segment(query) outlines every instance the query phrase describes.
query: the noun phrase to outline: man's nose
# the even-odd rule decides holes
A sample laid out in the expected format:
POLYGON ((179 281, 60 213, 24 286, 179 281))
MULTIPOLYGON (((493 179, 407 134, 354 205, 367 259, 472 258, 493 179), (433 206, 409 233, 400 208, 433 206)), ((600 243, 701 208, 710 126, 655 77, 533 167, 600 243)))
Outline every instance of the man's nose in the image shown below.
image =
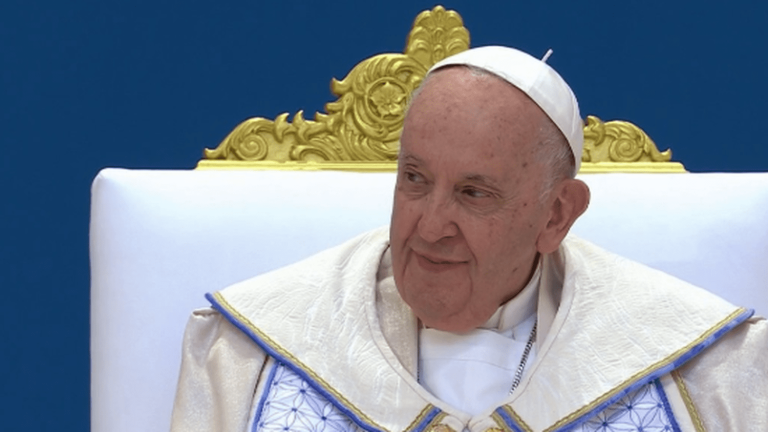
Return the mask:
POLYGON ((441 197, 437 195, 429 194, 425 199, 423 211, 418 223, 418 231, 421 238, 428 242, 434 243, 446 238, 450 238, 455 237, 458 233, 458 227, 455 222, 454 215, 455 210, 454 205, 450 197, 441 197))

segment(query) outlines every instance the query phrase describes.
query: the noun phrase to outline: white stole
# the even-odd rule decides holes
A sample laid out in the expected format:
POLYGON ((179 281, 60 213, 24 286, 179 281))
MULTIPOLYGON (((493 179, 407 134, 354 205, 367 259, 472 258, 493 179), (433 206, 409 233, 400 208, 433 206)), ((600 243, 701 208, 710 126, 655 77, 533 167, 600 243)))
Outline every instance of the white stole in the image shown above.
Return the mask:
MULTIPOLYGON (((420 329, 419 346, 419 380, 422 386, 439 399, 464 412, 474 415, 499 405, 509 394, 524 351, 536 321, 539 284, 541 277, 541 263, 524 289, 515 297, 500 307, 484 325, 467 333, 460 334, 425 328, 420 329)), ((526 362, 526 368, 535 361, 535 347, 530 353, 526 362)))

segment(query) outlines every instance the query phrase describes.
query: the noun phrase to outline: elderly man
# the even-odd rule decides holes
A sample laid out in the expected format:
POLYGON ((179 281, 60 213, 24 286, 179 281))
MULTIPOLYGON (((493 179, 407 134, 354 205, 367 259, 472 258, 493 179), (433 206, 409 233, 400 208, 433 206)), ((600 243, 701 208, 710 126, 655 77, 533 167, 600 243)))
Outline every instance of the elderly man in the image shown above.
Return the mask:
POLYGON ((584 183, 573 178, 580 163, 582 126, 575 97, 560 76, 542 61, 510 48, 486 47, 467 51, 435 65, 414 97, 404 123, 390 230, 373 231, 297 264, 235 285, 209 297, 214 308, 193 313, 185 337, 184 358, 173 419, 175 430, 261 431, 272 430, 469 431, 510 430, 768 430, 768 365, 757 355, 768 348, 767 322, 700 289, 567 236, 570 227, 587 208, 590 193, 584 183))

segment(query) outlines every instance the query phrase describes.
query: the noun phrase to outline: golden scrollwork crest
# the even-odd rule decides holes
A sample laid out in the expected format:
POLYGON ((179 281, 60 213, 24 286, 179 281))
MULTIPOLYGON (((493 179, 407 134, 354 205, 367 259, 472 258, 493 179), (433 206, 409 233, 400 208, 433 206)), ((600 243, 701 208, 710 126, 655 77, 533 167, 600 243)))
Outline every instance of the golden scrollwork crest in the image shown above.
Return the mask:
POLYGON ((469 48, 469 34, 458 14, 438 6, 418 15, 408 37, 404 54, 380 54, 367 59, 355 66, 343 80, 332 80, 331 89, 337 100, 326 104, 326 113, 316 113, 314 120, 305 120, 300 110, 289 123, 287 113, 281 114, 274 121, 262 118, 251 118, 238 125, 215 150, 205 149, 205 160, 201 161, 200 167, 216 167, 210 162, 233 161, 266 162, 269 167, 278 167, 282 163, 330 163, 338 168, 350 162, 389 162, 384 168, 395 169, 390 167, 397 157, 400 133, 409 96, 421 82, 430 66, 448 56, 469 48))
MULTIPOLYGON (((403 54, 388 53, 373 56, 360 62, 341 80, 331 80, 331 91, 338 99, 325 105, 326 113, 316 113, 313 120, 305 120, 303 111, 298 111, 290 122, 285 112, 272 120, 258 117, 247 119, 236 127, 215 149, 204 149, 204 159, 198 163, 198 168, 275 169, 326 169, 368 171, 394 171, 404 117, 410 95, 420 84, 429 68, 444 58, 469 48, 469 33, 458 13, 438 6, 430 10, 421 12, 416 18, 409 34, 403 54)), ((642 172, 685 172, 681 164, 670 161, 671 151, 659 152, 653 142, 642 130, 628 122, 614 121, 604 123, 595 117, 589 116, 584 130, 585 142, 581 172, 631 171, 642 172)))

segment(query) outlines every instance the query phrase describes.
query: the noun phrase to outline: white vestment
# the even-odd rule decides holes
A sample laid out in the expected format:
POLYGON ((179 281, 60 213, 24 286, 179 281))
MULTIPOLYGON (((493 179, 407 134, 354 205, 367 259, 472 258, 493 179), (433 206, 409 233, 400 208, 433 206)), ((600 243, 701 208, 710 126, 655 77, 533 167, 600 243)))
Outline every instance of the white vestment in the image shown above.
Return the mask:
MULTIPOLYGON (((541 263, 539 259, 533 275, 526 286, 512 299, 505 303, 480 327, 461 334, 422 327, 419 332, 418 353, 419 367, 418 382, 431 393, 443 401, 470 414, 478 414, 491 405, 496 406, 518 385, 524 371, 528 369, 535 359, 535 327, 537 320, 536 306, 541 278, 541 263)), ((380 269, 392 267, 387 266, 391 252, 386 250, 380 269)), ((542 321, 551 321, 552 317, 542 316, 542 321)), ((382 279, 378 283, 381 290, 382 279)))
POLYGON ((550 314, 555 318, 540 328, 537 355, 513 396, 472 417, 435 398, 416 381, 417 321, 391 284, 379 284, 381 259, 388 246, 388 231, 384 229, 369 233, 296 264, 235 285, 209 297, 214 308, 194 312, 185 335, 183 362, 173 417, 173 431, 362 430, 408 431, 569 430, 768 430, 768 364, 763 357, 768 350, 768 327, 766 321, 709 293, 664 274, 609 253, 577 238, 567 238, 557 253, 543 257, 542 287, 557 287, 555 292, 539 293, 538 314, 550 314))

